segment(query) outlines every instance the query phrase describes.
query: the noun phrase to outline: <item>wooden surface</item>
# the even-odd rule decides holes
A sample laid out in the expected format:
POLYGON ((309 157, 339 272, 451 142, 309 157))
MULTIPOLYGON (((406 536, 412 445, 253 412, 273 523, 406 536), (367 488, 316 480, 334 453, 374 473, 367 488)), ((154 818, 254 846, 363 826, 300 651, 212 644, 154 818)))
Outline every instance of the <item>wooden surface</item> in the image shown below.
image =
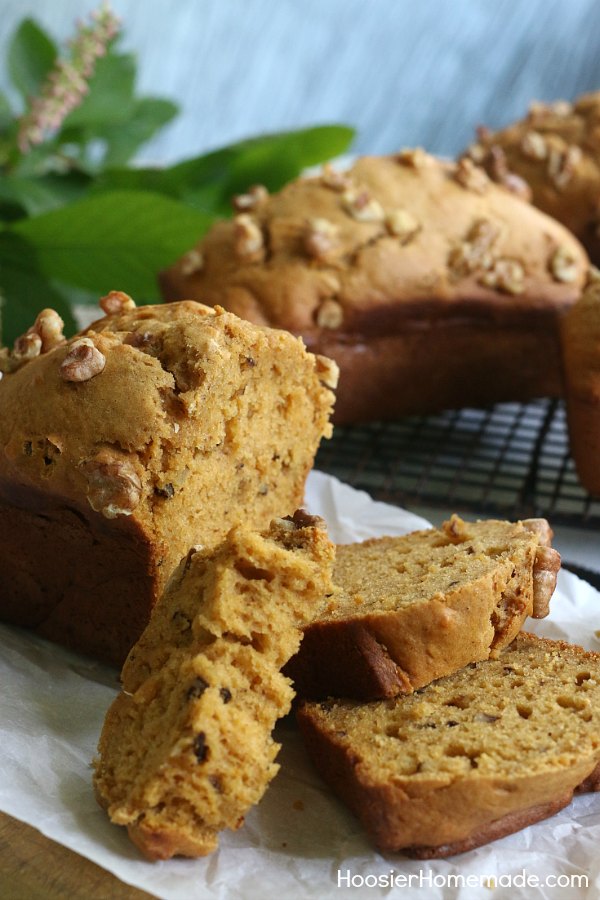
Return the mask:
POLYGON ((49 840, 33 828, 0 812, 0 900, 144 900, 153 896, 124 884, 107 871, 64 847, 49 840))

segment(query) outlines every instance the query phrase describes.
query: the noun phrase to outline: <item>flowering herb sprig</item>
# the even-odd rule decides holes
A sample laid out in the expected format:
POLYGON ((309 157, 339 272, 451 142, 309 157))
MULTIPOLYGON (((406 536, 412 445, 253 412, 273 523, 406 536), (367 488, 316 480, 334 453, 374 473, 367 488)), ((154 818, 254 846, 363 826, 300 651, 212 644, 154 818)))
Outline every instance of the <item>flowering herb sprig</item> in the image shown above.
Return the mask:
POLYGON ((19 120, 17 142, 22 153, 26 153, 31 146, 42 143, 49 132, 56 132, 72 110, 78 107, 89 90, 89 81, 94 72, 96 61, 107 53, 109 43, 119 32, 120 21, 113 13, 106 2, 98 10, 92 13, 92 21, 88 25, 80 23, 76 37, 70 42, 71 54, 70 59, 57 58, 54 68, 49 73, 39 96, 32 98, 29 108, 19 120))
POLYGON ((140 303, 160 300, 156 273, 194 245, 215 218, 231 214, 230 198, 259 182, 274 191, 305 168, 347 151, 354 131, 343 126, 325 126, 255 138, 159 169, 130 164, 142 146, 175 117, 178 107, 170 100, 135 95, 135 56, 119 51, 120 23, 105 1, 88 23, 81 23, 64 53, 60 53, 50 36, 31 18, 20 23, 7 49, 8 73, 22 101, 17 111, 0 91, 0 282, 1 342, 8 344, 28 330, 41 308, 54 307, 65 322, 67 333, 75 329, 74 304, 93 302, 113 289, 123 289, 140 303))

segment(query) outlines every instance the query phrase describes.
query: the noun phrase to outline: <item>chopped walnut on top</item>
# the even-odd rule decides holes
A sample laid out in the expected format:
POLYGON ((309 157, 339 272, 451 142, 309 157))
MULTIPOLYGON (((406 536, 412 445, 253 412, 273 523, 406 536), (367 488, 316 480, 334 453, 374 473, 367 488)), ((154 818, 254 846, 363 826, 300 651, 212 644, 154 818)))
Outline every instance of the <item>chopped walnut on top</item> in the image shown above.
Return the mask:
POLYGON ((200 250, 194 248, 184 254, 179 263, 179 267, 182 275, 186 276, 186 277, 202 270, 204 266, 204 256, 200 250))
POLYGON ((308 220, 304 237, 304 246, 307 253, 312 257, 318 260, 326 260, 338 244, 338 229, 335 224, 324 218, 312 218, 308 220))
POLYGON ((395 160, 402 165, 408 166, 416 169, 425 167, 433 164, 434 158, 422 148, 404 148, 395 155, 395 160))
POLYGON ((454 180, 464 188, 481 194, 485 192, 490 184, 489 179, 485 171, 474 163, 473 160, 463 156, 457 163, 454 172, 454 180))
POLYGON ((571 283, 577 280, 579 273, 579 267, 575 257, 567 247, 559 246, 553 253, 550 258, 549 265, 550 272, 555 280, 564 283, 571 283))
POLYGON ((98 349, 90 338, 85 337, 74 341, 70 346, 66 355, 60 366, 60 374, 63 380, 69 382, 85 382, 99 374, 105 369, 106 358, 102 352, 98 349))
POLYGON ((493 264, 492 248, 500 234, 500 227, 490 220, 481 218, 475 221, 467 234, 465 239, 451 249, 448 259, 449 267, 453 276, 457 278, 463 277, 480 269, 487 269, 493 264))
POLYGON ((376 199, 372 197, 368 189, 359 187, 360 188, 352 188, 344 192, 342 199, 343 207, 356 221, 363 222, 383 222, 385 215, 382 205, 376 199))
POLYGON ((520 149, 523 155, 527 158, 540 161, 546 159, 548 155, 548 148, 546 140, 542 134, 534 130, 525 132, 520 144, 520 149))
POLYGON ((346 172, 335 169, 329 162, 323 165, 320 177, 320 181, 322 185, 335 191, 342 192, 350 189, 352 182, 350 174, 346 172))
POLYGON ((549 151, 547 170, 549 176, 555 187, 559 190, 565 187, 571 180, 582 158, 582 151, 577 145, 569 145, 563 152, 557 148, 553 148, 549 151))
POLYGON ((339 302, 331 298, 326 298, 318 308, 316 314, 316 322, 319 327, 330 329, 335 329, 340 327, 343 321, 343 309, 339 302))
POLYGON ((524 289, 525 271, 523 266, 518 260, 510 258, 498 258, 494 262, 491 268, 484 272, 479 279, 480 283, 503 292, 515 295, 523 293, 524 289))
POLYGON ((264 185, 258 184, 250 187, 247 192, 234 196, 232 203, 234 210, 241 213, 250 212, 254 210, 268 199, 269 195, 267 188, 264 185))
POLYGON ((106 315, 118 314, 136 308, 135 301, 127 294, 121 291, 113 290, 101 298, 99 302, 100 307, 106 315))
POLYGON ((64 322, 57 312, 52 309, 46 308, 39 313, 33 325, 22 335, 15 340, 12 352, 7 348, 0 349, 0 373, 10 373, 15 371, 30 360, 59 346, 66 342, 63 332, 64 322))
POLYGON ((573 107, 570 102, 562 100, 558 100, 551 103, 546 103, 534 101, 530 104, 528 112, 528 118, 533 121, 537 121, 545 119, 552 116, 562 118, 569 116, 573 111, 573 107))
POLYGON ((395 209, 387 212, 385 218, 385 224, 387 229, 390 234, 400 238, 403 243, 407 243, 413 238, 420 228, 419 222, 411 213, 404 209, 395 209))
POLYGON ((262 261, 264 257, 264 237, 260 226, 256 219, 249 215, 241 213, 234 218, 234 244, 236 255, 249 261, 254 262, 262 261))

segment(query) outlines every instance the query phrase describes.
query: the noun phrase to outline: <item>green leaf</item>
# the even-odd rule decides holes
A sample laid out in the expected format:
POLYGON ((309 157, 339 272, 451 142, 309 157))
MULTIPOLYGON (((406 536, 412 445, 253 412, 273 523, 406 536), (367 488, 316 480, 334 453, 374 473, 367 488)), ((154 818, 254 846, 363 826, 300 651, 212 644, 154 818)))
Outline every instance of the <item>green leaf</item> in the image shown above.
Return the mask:
POLYGON ((124 166, 134 155, 140 146, 149 140, 163 127, 174 118, 178 111, 177 105, 167 100, 155 98, 144 98, 135 102, 125 128, 121 125, 105 130, 104 135, 107 145, 102 164, 110 167, 124 166))
POLYGON ((0 133, 7 131, 13 122, 13 114, 8 99, 4 93, 0 91, 0 133))
POLYGON ((35 247, 39 268, 44 275, 84 289, 104 293, 112 289, 122 289, 140 300, 157 299, 159 295, 156 277, 158 271, 171 263, 202 236, 212 222, 211 218, 181 203, 157 194, 124 191, 102 193, 79 201, 61 209, 33 218, 19 221, 12 227, 15 233, 35 247))
POLYGON ((57 55, 57 49, 54 43, 38 24, 28 17, 23 20, 17 29, 10 43, 8 51, 8 66, 12 82, 26 101, 37 94, 54 63, 57 55))
POLYGON ((32 325, 38 313, 45 307, 51 307, 59 313, 65 322, 66 333, 73 333, 77 327, 67 300, 48 282, 37 267, 35 249, 11 233, 0 233, 0 292, 2 299, 0 314, 2 326, 2 342, 9 345, 32 325))
POLYGON ((62 176, 56 175, 49 175, 42 177, 0 176, 0 201, 2 205, 7 204, 20 208, 22 215, 35 216, 60 207, 66 203, 81 196, 89 183, 89 179, 78 173, 73 172, 62 176))
POLYGON ((347 150, 354 136, 354 130, 344 126, 319 126, 299 131, 257 137, 180 163, 165 169, 109 169, 99 174, 93 189, 99 191, 115 189, 144 189, 179 198, 195 208, 213 215, 231 215, 231 196, 247 189, 251 184, 262 183, 271 191, 277 190, 307 167, 339 155, 347 150))
POLYGON ((132 110, 135 75, 135 57, 130 54, 117 54, 109 52, 97 61, 94 73, 89 83, 89 90, 82 102, 67 116, 63 125, 63 129, 86 129, 93 132, 94 136, 103 136, 103 130, 106 126, 127 123, 132 110))
POLYGON ((308 129, 253 138, 200 158, 183 162, 171 169, 169 175, 179 183, 179 196, 198 208, 204 209, 215 214, 228 215, 231 211, 231 197, 256 183, 264 184, 270 191, 277 191, 306 168, 339 155, 347 150, 354 136, 354 130, 344 126, 318 126, 308 129), (220 185, 219 190, 207 192, 206 187, 211 183, 220 185))

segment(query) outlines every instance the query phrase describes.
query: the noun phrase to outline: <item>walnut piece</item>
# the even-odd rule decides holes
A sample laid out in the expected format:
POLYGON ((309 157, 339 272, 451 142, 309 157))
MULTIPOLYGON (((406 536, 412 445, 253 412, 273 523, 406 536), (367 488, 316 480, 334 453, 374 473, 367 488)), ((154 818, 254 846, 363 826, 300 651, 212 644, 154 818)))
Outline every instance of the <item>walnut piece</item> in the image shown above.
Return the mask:
POLYGON ((235 251, 238 257, 243 258, 249 261, 261 261, 264 256, 264 240, 261 228, 256 220, 252 216, 243 213, 238 215, 234 219, 234 243, 235 251))
POLYGON ((555 280, 564 283, 571 283, 577 280, 579 273, 579 268, 576 259, 567 247, 561 246, 555 250, 550 259, 549 266, 551 274, 555 280))
POLYGON ((466 239, 451 249, 448 259, 448 264, 454 278, 461 278, 478 270, 490 268, 493 262, 491 251, 493 246, 500 234, 500 227, 489 219, 478 219, 474 223, 467 234, 466 239))
POLYGON ((340 304, 335 300, 331 298, 326 298, 318 308, 316 316, 317 325, 322 328, 333 329, 339 328, 342 324, 343 320, 343 310, 340 304))
POLYGON ((404 148, 395 155, 395 160, 402 165, 417 169, 432 165, 435 159, 422 148, 404 148))
POLYGON ((15 360, 19 362, 26 362, 40 355, 42 348, 42 340, 39 334, 29 331, 16 339, 14 344, 13 355, 15 360))
POLYGON ((60 367, 60 375, 66 382, 82 382, 87 381, 104 371, 106 360, 104 354, 96 347, 91 339, 83 337, 72 343, 60 367))
POLYGON ((323 165, 320 177, 320 183, 324 186, 335 191, 342 192, 351 188, 352 182, 351 176, 346 172, 336 170, 331 164, 327 163, 323 165))
POLYGON ((481 284, 509 294, 516 295, 524 292, 524 285, 525 271, 523 265, 517 260, 509 258, 498 258, 493 264, 491 268, 484 272, 479 279, 481 284))
POLYGON ((201 251, 197 249, 192 249, 184 254, 180 260, 179 265, 181 274, 186 277, 202 270, 204 266, 204 257, 201 251))
POLYGON ((548 149, 546 141, 542 134, 534 130, 525 133, 521 141, 520 148, 522 153, 526 158, 534 160, 543 160, 547 158, 548 154, 548 149))
POLYGON ((555 187, 559 190, 565 187, 571 180, 582 158, 582 151, 577 145, 571 145, 563 152, 556 148, 551 148, 548 158, 547 170, 550 178, 555 187))
POLYGON ((307 253, 311 256, 318 260, 324 260, 328 257, 338 244, 338 230, 335 224, 324 218, 312 218, 307 221, 306 232, 304 238, 304 246, 307 253))
POLYGON ((383 208, 379 202, 372 197, 368 189, 364 188, 352 188, 344 192, 342 199, 343 207, 356 221, 363 222, 383 222, 385 216, 383 208))
POLYGON ((232 202, 233 208, 239 213, 250 212, 254 210, 268 199, 269 193, 266 187, 261 184, 257 184, 250 187, 247 192, 234 196, 232 202))
POLYGON ((555 590, 558 572, 561 564, 560 554, 554 548, 543 546, 537 548, 533 569, 533 618, 543 618, 548 614, 550 600, 555 590))
POLYGON ((107 518, 112 519, 120 515, 131 515, 140 502, 142 491, 141 481, 133 465, 129 460, 114 456, 108 451, 101 451, 96 457, 85 462, 82 466, 88 481, 87 497, 91 507, 96 511, 101 513, 107 518))
POLYGON ((411 213, 401 208, 392 210, 387 212, 385 218, 385 224, 389 233, 400 238, 402 243, 408 243, 415 235, 420 228, 419 222, 411 213))
POLYGON ((64 324, 63 320, 57 312, 50 308, 46 308, 39 313, 33 325, 27 333, 35 333, 39 335, 42 341, 41 352, 45 353, 66 342, 63 332, 64 324))
POLYGON ((104 313, 107 315, 119 314, 127 310, 131 310, 136 308, 135 301, 127 294, 121 291, 111 291, 100 299, 99 304, 104 313))
POLYGON ((457 163, 453 174, 456 182, 466 189, 481 194, 487 190, 490 182, 488 177, 484 170, 478 166, 470 159, 466 157, 462 157, 457 163))

